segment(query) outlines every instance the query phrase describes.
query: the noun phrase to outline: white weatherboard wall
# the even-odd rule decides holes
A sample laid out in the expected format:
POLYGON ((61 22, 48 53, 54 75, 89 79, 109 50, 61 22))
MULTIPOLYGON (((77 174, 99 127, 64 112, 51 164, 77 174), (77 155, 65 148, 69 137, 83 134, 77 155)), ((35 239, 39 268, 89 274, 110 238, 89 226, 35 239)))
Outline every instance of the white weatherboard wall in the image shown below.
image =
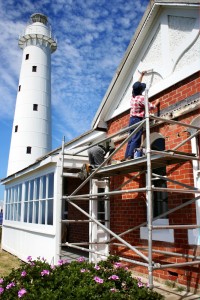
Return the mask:
MULTIPOLYGON (((49 164, 49 160, 47 158, 47 164, 31 173, 31 171, 18 178, 14 178, 11 182, 6 184, 6 188, 13 188, 22 183, 22 188, 21 199, 14 199, 13 192, 9 203, 5 199, 5 210, 2 234, 2 248, 12 254, 24 261, 27 261, 27 257, 30 256, 35 259, 44 257, 48 263, 53 264, 58 263, 58 254, 59 236, 60 221, 59 216, 61 209, 61 203, 60 199, 61 195, 59 193, 58 187, 60 183, 60 173, 58 173, 58 168, 55 163, 49 164), (25 182, 32 180, 36 180, 36 178, 44 176, 51 173, 54 173, 54 177, 53 212, 53 225, 41 224, 42 210, 43 204, 42 206, 43 199, 41 193, 43 189, 41 181, 40 184, 40 193, 39 216, 37 222, 35 217, 36 211, 36 206, 33 204, 32 210, 30 210, 30 202, 24 197, 30 198, 30 184, 29 187, 29 192, 25 193, 25 182), (28 203, 29 207, 27 212, 28 218, 26 222, 24 221, 25 209, 25 203, 28 203), (20 210, 20 220, 17 216, 17 204, 21 203, 20 210), (32 214, 31 221, 29 219, 32 214)), ((36 198, 36 192, 38 188, 35 185, 34 191, 33 202, 37 201, 36 198)), ((48 205, 46 201, 45 210, 46 217, 48 213, 48 205)), ((48 185, 45 186, 46 192, 46 198, 48 194, 48 185)))
POLYGON ((25 34, 19 38, 19 46, 23 51, 22 62, 16 104, 11 141, 9 158, 7 175, 12 174, 22 169, 35 162, 38 157, 42 156, 51 150, 51 141, 52 137, 51 130, 51 54, 55 51, 57 46, 55 41, 51 36, 51 31, 47 21, 47 17, 41 14, 35 14, 31 16, 31 25, 26 26, 25 34), (29 147, 29 153, 27 153, 27 147, 29 147))

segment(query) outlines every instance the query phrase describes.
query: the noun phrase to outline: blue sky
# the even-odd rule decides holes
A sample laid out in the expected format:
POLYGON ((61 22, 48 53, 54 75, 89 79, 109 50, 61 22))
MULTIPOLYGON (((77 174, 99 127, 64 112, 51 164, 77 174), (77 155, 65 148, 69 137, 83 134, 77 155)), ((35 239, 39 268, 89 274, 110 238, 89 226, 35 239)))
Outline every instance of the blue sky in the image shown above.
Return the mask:
MULTIPOLYGON (((52 125, 53 129, 52 136, 53 143, 52 148, 60 147, 64 135, 66 141, 71 140, 91 128, 91 123, 114 74, 141 19, 149 1, 144 0, 44 0, 8 0, 0 2, 0 47, 1 51, 0 62, 1 69, 0 84, 0 136, 1 140, 0 151, 0 178, 6 178, 11 133, 22 55, 22 51, 18 46, 18 37, 22 35, 29 19, 33 13, 40 12, 47 15, 58 45, 57 51, 52 54, 52 125)), ((3 199, 4 186, 0 186, 0 200, 3 199)))

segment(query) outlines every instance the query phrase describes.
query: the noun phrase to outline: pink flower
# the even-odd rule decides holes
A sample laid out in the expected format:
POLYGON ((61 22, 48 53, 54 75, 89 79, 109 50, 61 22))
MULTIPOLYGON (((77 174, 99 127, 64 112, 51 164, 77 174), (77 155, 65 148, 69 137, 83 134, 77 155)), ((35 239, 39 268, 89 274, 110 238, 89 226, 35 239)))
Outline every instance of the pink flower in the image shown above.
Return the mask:
POLYGON ((28 262, 31 262, 32 261, 32 257, 30 256, 28 256, 27 259, 28 262))
POLYGON ((67 263, 69 263, 68 260, 64 259, 66 260, 58 260, 58 265, 61 266, 67 263))
POLYGON ((116 268, 120 268, 121 267, 121 263, 117 262, 115 263, 114 264, 115 269, 116 268))
POLYGON ((86 272, 86 269, 81 269, 81 273, 82 273, 86 272))
POLYGON ((94 269, 99 270, 100 270, 100 268, 97 264, 96 266, 95 264, 94 269))
POLYGON ((110 290, 111 292, 115 292, 118 291, 114 288, 111 288, 110 290))
POLYGON ((51 265, 50 268, 53 270, 56 268, 55 265, 51 265))
POLYGON ((96 282, 101 284, 105 281, 104 280, 96 276, 95 275, 94 279, 96 282))
POLYGON ((76 260, 79 262, 84 262, 85 260, 85 258, 84 257, 80 257, 76 260))
POLYGON ((60 265, 60 266, 64 264, 64 261, 62 260, 58 260, 58 265, 60 265))
POLYGON ((0 278, 0 283, 1 285, 4 281, 3 278, 0 278))
POLYGON ((22 298, 27 292, 26 289, 22 288, 22 289, 18 291, 18 298, 22 298))
POLYGON ((0 293, 1 295, 4 291, 4 288, 0 287, 0 293))
POLYGON ((26 271, 22 271, 21 274, 22 277, 25 277, 27 275, 26 271))
POLYGON ((6 289, 9 289, 15 286, 15 284, 16 283, 12 282, 6 286, 6 289))
POLYGON ((50 271, 48 270, 44 270, 41 272, 41 276, 49 275, 50 273, 50 271))
POLYGON ((143 285, 143 283, 139 281, 138 283, 138 287, 142 287, 143 285))
POLYGON ((108 279, 117 280, 119 279, 119 276, 115 275, 110 276, 108 279))

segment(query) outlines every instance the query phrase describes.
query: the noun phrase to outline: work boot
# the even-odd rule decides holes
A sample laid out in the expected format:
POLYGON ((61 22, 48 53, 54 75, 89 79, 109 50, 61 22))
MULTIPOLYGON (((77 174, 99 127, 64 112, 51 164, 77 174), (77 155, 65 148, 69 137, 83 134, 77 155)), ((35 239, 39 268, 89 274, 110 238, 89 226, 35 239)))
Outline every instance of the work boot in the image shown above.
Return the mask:
POLYGON ((89 175, 90 171, 89 168, 89 164, 83 164, 82 168, 81 169, 81 170, 83 174, 84 179, 86 179, 89 175))

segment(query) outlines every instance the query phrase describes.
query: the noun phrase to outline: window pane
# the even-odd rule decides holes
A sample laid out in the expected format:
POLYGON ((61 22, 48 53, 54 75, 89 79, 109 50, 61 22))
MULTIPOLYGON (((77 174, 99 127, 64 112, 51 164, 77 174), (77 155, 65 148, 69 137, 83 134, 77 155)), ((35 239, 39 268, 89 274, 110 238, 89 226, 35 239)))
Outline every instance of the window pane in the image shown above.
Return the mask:
POLYGON ((31 147, 29 145, 26 150, 27 155, 28 154, 31 154, 31 147))
POLYGON ((27 222, 27 213, 28 205, 27 201, 24 205, 24 222, 27 222))
POLYGON ((39 201, 35 201, 34 204, 34 218, 33 222, 37 224, 38 224, 39 216, 39 201))
POLYGON ((42 199, 45 199, 46 197, 46 176, 43 176, 42 179, 42 199))
POLYGON ((33 200, 34 186, 34 180, 31 180, 30 183, 30 195, 29 199, 32 200, 33 200))
POLYGON ((17 200, 18 193, 17 188, 17 187, 16 185, 13 189, 13 202, 16 202, 17 200))
POLYGON ((21 202, 22 200, 22 184, 20 184, 18 190, 18 201, 21 202))
POLYGON ((35 199, 39 199, 40 197, 40 178, 37 178, 36 181, 36 195, 35 199))
POLYGON ((53 199, 49 199, 51 200, 48 200, 48 209, 47 224, 49 225, 53 225, 53 199))
MULTIPOLYGON (((103 200, 98 200, 97 204, 97 218, 100 220, 102 220, 102 224, 105 224, 104 219, 105 221, 105 201, 103 200)), ((98 193, 104 193, 105 191, 105 189, 103 188, 98 188, 98 193)), ((98 199, 104 198, 103 197, 103 196, 98 196, 98 199)))
POLYGON ((21 203, 18 203, 17 212, 17 221, 20 221, 21 219, 21 203))
POLYGON ((29 183, 28 180, 25 184, 25 197, 24 201, 28 201, 28 189, 29 183))
POLYGON ((32 72, 36 72, 37 70, 37 66, 32 66, 32 72))
POLYGON ((41 204, 41 214, 42 218, 41 223, 44 224, 45 224, 45 213, 46 201, 42 201, 41 204))
POLYGON ((53 198, 54 190, 54 174, 52 173, 48 175, 48 181, 49 179, 48 186, 48 198, 53 198))
POLYGON ((28 222, 31 223, 32 223, 33 207, 33 203, 32 200, 29 204, 29 218, 28 222))
POLYGON ((10 198, 10 203, 13 203, 13 196, 14 192, 12 187, 11 189, 10 198))
POLYGON ((6 206, 5 219, 6 220, 10 219, 9 218, 10 206, 9 204, 7 205, 6 206))
POLYGON ((9 219, 8 218, 8 206, 9 208, 8 203, 5 207, 5 220, 9 219))
MULTIPOLYGON (((156 217, 161 214, 167 211, 168 209, 168 194, 165 192, 158 191, 154 191, 153 194, 153 216, 156 217)), ((152 150, 156 150, 161 151, 165 150, 165 139, 163 138, 158 138, 153 142, 151 146, 152 150)), ((162 187, 167 188, 167 183, 165 180, 159 179, 154 179, 154 186, 157 187, 162 187)), ((159 167, 161 168, 153 169, 153 171, 154 173, 159 175, 164 176, 166 175, 166 167, 159 167)))
POLYGON ((10 197, 9 199, 10 195, 10 189, 7 189, 6 192, 6 203, 9 203, 10 201, 10 197))
POLYGON ((9 220, 12 220, 13 212, 13 206, 14 205, 10 204, 9 216, 9 220))
POLYGON ((33 104, 33 111, 38 111, 38 104, 33 104))
POLYGON ((13 214, 13 220, 16 221, 17 219, 17 205, 15 202, 13 209, 14 209, 13 214))

